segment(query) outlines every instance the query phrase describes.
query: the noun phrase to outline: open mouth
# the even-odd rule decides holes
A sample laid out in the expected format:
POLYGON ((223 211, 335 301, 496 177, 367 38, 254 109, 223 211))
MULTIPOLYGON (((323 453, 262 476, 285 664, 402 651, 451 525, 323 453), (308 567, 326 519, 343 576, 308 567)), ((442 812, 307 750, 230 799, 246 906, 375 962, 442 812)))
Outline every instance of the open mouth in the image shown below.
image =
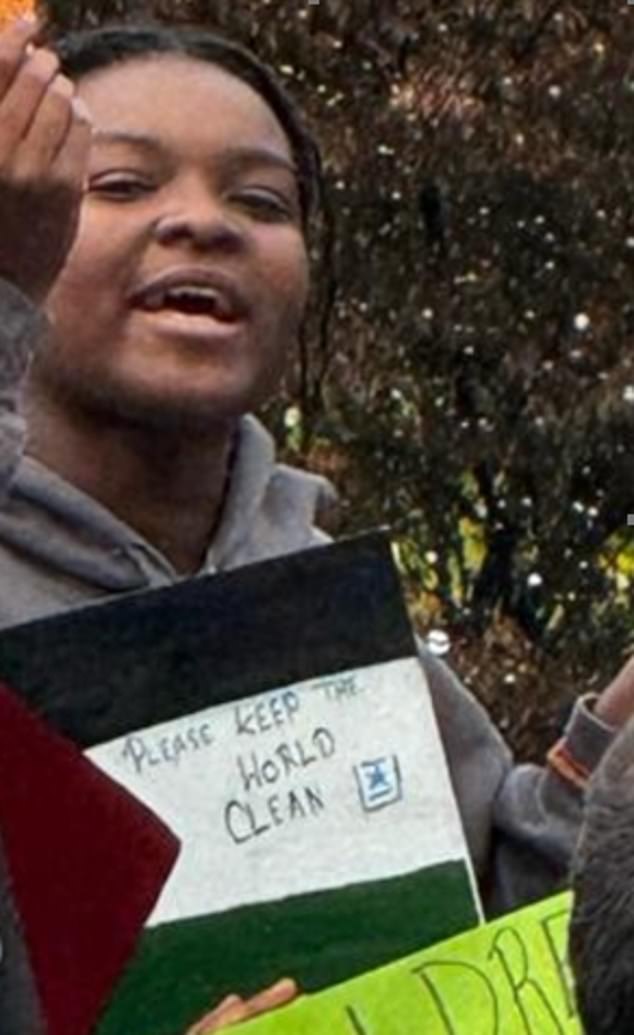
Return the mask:
POLYGON ((140 307, 148 312, 171 312, 187 316, 207 317, 225 323, 234 323, 240 318, 240 314, 227 298, 211 287, 193 286, 183 286, 164 289, 160 288, 147 292, 140 300, 140 307))
POLYGON ((206 326, 211 333, 215 329, 220 332, 222 324, 225 330, 229 330, 249 316, 250 307, 247 297, 234 278, 220 271, 204 267, 177 267, 161 272, 134 291, 130 300, 133 307, 147 313, 171 317, 180 325, 204 332, 206 326))

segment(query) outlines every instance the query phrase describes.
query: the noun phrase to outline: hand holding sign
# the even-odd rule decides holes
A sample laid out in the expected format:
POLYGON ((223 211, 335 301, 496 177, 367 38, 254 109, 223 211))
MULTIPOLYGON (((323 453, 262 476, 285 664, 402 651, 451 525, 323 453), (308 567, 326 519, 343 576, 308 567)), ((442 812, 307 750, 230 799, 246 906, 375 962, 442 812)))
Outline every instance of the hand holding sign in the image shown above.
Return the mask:
POLYGON ((247 1020, 253 1019, 279 1007, 286 1005, 293 1001, 298 995, 297 984, 291 979, 285 978, 246 1000, 237 995, 229 995, 213 1010, 187 1031, 187 1035, 213 1035, 213 1033, 247 1020))

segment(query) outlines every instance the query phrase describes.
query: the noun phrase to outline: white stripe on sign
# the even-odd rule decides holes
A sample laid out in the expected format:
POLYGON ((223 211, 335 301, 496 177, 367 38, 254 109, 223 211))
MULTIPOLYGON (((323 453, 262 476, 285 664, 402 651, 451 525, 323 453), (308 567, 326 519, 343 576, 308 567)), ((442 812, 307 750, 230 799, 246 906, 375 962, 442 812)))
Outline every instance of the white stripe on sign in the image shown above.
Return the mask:
POLYGON ((160 815, 184 842, 181 856, 150 921, 156 923, 219 912, 235 906, 400 875, 450 860, 467 859, 467 852, 426 682, 418 659, 410 658, 311 680, 219 706, 131 734, 88 752, 90 758, 160 815))

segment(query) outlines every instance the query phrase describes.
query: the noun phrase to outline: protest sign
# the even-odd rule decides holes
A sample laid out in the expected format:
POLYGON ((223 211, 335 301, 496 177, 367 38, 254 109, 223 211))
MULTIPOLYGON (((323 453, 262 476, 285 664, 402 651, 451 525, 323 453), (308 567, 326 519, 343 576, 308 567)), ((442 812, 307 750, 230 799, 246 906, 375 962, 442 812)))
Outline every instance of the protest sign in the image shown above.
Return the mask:
POLYGON ((539 903, 326 991, 301 998, 295 1004, 239 1027, 240 1035, 312 1035, 322 1031, 332 1035, 444 1035, 582 1035, 567 958, 567 935, 572 896, 565 894, 539 903))
POLYGON ((479 923, 479 909, 471 868, 429 695, 386 538, 377 534, 66 614, 0 634, 2 673, 53 726, 80 744, 96 764, 157 813, 183 841, 181 855, 103 1025, 106 1034, 147 1028, 150 1001, 153 1035, 172 1035, 230 990, 252 991, 289 972, 309 990, 326 987, 479 923))

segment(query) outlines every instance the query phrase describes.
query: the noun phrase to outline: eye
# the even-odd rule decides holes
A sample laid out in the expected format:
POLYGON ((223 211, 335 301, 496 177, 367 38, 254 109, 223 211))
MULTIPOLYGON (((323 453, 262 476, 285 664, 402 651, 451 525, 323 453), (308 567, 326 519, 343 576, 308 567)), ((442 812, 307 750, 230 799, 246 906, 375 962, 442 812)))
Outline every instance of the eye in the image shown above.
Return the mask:
POLYGON ((127 201, 134 200, 147 194, 154 189, 154 184, 146 177, 142 177, 137 173, 112 172, 97 175, 88 180, 88 193, 121 201, 127 201))
POLYGON ((280 221, 287 222, 296 218, 296 207, 288 197, 269 190, 246 190, 234 195, 233 199, 241 207, 251 213, 257 218, 269 221, 280 221))

